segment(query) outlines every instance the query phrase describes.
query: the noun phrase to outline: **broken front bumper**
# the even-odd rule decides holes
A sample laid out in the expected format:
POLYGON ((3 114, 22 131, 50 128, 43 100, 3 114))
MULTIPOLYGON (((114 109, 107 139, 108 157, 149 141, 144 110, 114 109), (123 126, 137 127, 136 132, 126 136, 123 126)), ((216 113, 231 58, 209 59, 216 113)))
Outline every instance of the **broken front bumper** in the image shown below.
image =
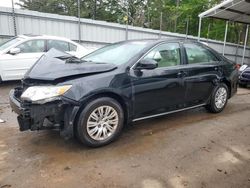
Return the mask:
POLYGON ((77 113, 79 108, 78 106, 72 104, 68 101, 63 100, 59 100, 43 104, 34 104, 22 101, 20 98, 20 89, 17 88, 10 91, 9 97, 11 109, 18 114, 17 120, 19 125, 20 131, 31 130, 55 129, 61 130, 62 134, 68 135, 72 135, 73 129, 73 125, 77 113))

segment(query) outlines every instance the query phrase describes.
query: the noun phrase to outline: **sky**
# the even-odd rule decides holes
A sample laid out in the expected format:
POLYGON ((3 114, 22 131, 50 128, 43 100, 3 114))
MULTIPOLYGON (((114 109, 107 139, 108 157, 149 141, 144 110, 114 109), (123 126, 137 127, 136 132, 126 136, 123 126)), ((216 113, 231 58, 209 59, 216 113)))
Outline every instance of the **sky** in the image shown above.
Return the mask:
MULTIPOLYGON (((12 0, 0 0, 0 7, 12 7, 12 0)), ((20 1, 19 0, 13 0, 15 4, 16 3, 20 1)), ((15 5, 15 8, 19 8, 19 6, 15 5)))

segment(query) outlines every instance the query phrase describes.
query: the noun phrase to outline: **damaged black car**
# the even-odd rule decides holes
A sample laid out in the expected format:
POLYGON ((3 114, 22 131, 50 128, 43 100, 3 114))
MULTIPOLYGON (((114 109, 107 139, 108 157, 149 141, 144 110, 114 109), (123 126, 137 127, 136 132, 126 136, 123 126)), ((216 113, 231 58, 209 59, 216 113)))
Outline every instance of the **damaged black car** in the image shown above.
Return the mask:
POLYGON ((18 122, 21 131, 31 130, 56 129, 60 131, 61 135, 68 138, 74 136, 83 144, 93 147, 103 146, 115 140, 120 134, 124 126, 129 123, 198 107, 206 107, 210 112, 217 113, 224 109, 228 100, 237 92, 238 72, 235 63, 228 60, 212 49, 205 45, 197 42, 177 40, 132 40, 117 43, 104 47, 80 59, 66 53, 53 49, 41 57, 33 67, 26 73, 21 86, 10 91, 10 103, 12 108, 18 115, 18 122))

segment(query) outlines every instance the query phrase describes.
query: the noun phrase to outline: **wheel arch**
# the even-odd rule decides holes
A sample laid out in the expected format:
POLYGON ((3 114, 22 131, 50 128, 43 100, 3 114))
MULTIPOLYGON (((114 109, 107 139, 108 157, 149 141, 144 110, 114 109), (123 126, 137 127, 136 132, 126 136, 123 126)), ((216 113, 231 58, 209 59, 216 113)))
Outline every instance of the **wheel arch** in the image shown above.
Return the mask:
POLYGON ((117 101, 121 106, 124 113, 124 125, 128 124, 130 120, 130 108, 128 103, 123 97, 116 93, 108 91, 104 91, 106 92, 95 93, 81 101, 80 107, 75 118, 74 123, 74 131, 79 118, 80 114, 84 108, 85 108, 87 104, 94 100, 98 98, 104 97, 108 97, 113 99, 117 101))
POLYGON ((229 80, 225 79, 224 80, 223 78, 222 83, 224 83, 228 88, 229 95, 228 98, 231 98, 231 88, 232 90, 231 82, 229 80))

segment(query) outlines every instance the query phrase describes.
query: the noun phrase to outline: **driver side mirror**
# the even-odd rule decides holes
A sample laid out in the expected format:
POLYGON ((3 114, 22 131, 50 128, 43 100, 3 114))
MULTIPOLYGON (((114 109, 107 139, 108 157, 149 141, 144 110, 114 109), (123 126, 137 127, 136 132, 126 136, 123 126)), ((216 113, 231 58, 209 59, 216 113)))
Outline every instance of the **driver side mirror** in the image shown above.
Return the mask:
POLYGON ((11 50, 10 48, 9 54, 14 55, 15 55, 21 52, 20 48, 12 48, 11 50))
POLYGON ((154 69, 158 67, 158 62, 152 59, 145 59, 141 60, 137 65, 136 68, 139 69, 145 69, 150 70, 154 69))

